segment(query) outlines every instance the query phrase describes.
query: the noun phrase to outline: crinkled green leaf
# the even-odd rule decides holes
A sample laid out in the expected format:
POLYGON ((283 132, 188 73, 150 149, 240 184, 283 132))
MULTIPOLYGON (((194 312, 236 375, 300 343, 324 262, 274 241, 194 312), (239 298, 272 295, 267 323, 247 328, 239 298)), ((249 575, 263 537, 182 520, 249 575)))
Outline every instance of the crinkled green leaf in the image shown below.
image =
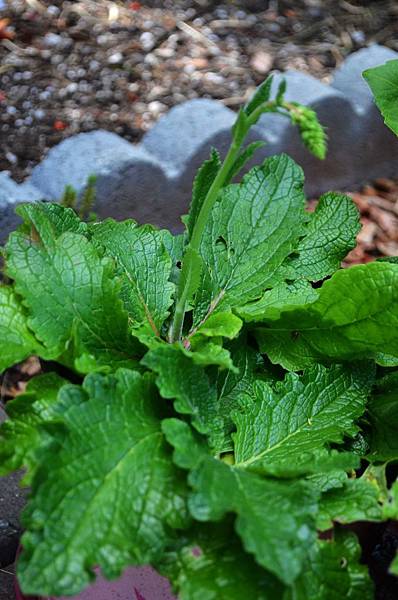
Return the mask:
POLYGON ((193 185, 192 198, 189 212, 186 223, 189 237, 189 239, 192 235, 193 229, 205 198, 221 166, 221 162, 219 154, 215 149, 212 148, 210 158, 203 163, 196 174, 193 185))
MULTIPOLYGON (((268 322, 255 332, 262 352, 267 353, 272 361, 292 370, 297 370, 323 360, 351 360, 377 357, 379 351, 398 356, 398 265, 374 262, 339 271, 323 284, 319 291, 319 298, 311 304, 282 313, 279 319, 268 322)), ((261 316, 256 313, 255 320, 261 320, 261 316)))
MULTIPOLYGON (((359 457, 356 457, 356 462, 354 459, 351 465, 348 466, 348 469, 343 470, 340 468, 333 469, 327 472, 316 473, 309 476, 306 478, 321 492, 326 492, 331 489, 339 488, 343 487, 346 481, 347 477, 347 471, 354 469, 359 468, 360 464, 359 457)), ((344 453, 339 453, 340 455, 344 453)))
POLYGON ((329 368, 317 365, 305 371, 301 376, 294 373, 287 374, 283 382, 271 383, 260 381, 254 383, 255 401, 232 416, 238 431, 233 435, 235 450, 235 462, 239 466, 277 475, 298 474, 307 468, 314 451, 325 448, 328 443, 340 443, 345 435, 353 436, 358 430, 355 420, 363 413, 372 382, 372 376, 367 367, 363 368, 346 367, 337 365, 329 368), (305 460, 306 454, 310 459, 305 460))
POLYGON ((219 373, 217 378, 218 402, 219 427, 213 429, 213 441, 215 449, 219 452, 225 452, 233 450, 233 445, 231 434, 235 429, 235 425, 232 419, 233 412, 244 405, 248 402, 253 402, 253 385, 256 378, 255 371, 258 357, 255 351, 248 346, 245 338, 240 338, 231 345, 231 357, 236 368, 237 372, 228 371, 219 373))
POLYGON ((6 248, 7 274, 15 280, 16 291, 21 295, 29 313, 28 325, 45 347, 45 356, 56 358, 66 354, 72 364, 74 359, 86 354, 93 358, 91 362, 111 368, 118 365, 134 365, 133 357, 139 352, 139 344, 130 334, 127 315, 119 298, 120 286, 115 276, 112 260, 100 257, 97 251, 83 235, 67 231, 56 237, 51 229, 50 219, 38 209, 38 214, 33 210, 35 205, 29 207, 29 219, 34 215, 34 237, 19 230, 11 235, 6 248))
POLYGON ((389 60, 384 64, 367 70, 363 72, 363 76, 367 82, 373 93, 375 101, 383 116, 386 125, 398 136, 398 60, 389 60))
POLYGON ((202 238, 200 253, 204 261, 201 286, 196 295, 194 311, 195 326, 217 309, 240 305, 260 296, 265 289, 282 281, 285 272, 281 267, 284 260, 295 249, 301 232, 301 223, 304 216, 303 172, 287 155, 268 158, 261 167, 255 167, 244 178, 241 184, 233 184, 223 189, 212 211, 202 238))
POLYGON ((210 433, 217 418, 217 400, 216 389, 211 383, 203 368, 194 363, 191 357, 184 353, 180 347, 168 344, 159 345, 151 350, 143 358, 142 363, 157 374, 156 382, 162 396, 169 399, 175 399, 174 408, 179 413, 192 415, 193 423, 200 433, 210 433))
POLYGON ((58 391, 67 381, 54 373, 50 373, 38 376, 29 382, 25 392, 7 403, 6 411, 9 418, 0 426, 0 477, 25 466, 30 470, 34 470, 35 461, 32 457, 41 440, 40 426, 50 418, 52 405, 56 402, 58 391))
POLYGON ((275 600, 282 597, 283 590, 281 584, 271 575, 257 565, 251 556, 245 553, 240 542, 229 524, 217 524, 196 526, 187 533, 182 535, 180 540, 173 547, 168 550, 163 559, 157 566, 161 573, 169 578, 172 583, 175 592, 180 600, 275 600))
POLYGON ((382 508, 379 502, 379 491, 377 486, 372 482, 366 479, 361 478, 359 479, 346 479, 343 486, 335 489, 331 489, 322 495, 319 506, 319 512, 317 518, 317 527, 321 530, 326 530, 333 527, 333 522, 337 522, 342 524, 346 524, 358 521, 378 521, 382 520, 382 508))
POLYGON ((121 277, 123 283, 121 293, 125 306, 135 326, 145 323, 158 335, 161 327, 168 315, 174 291, 174 285, 169 281, 172 267, 172 261, 163 243, 163 234, 149 225, 139 226, 132 220, 118 222, 108 218, 106 221, 92 225, 91 230, 94 240, 105 248, 106 254, 115 259, 118 273, 121 277))
POLYGON ((26 532, 23 537, 23 552, 19 561, 18 575, 25 594, 52 595, 76 594, 94 578, 92 568, 99 566, 106 577, 115 578, 128 564, 143 564, 158 558, 169 537, 168 528, 184 527, 186 521, 185 498, 185 484, 171 462, 171 455, 162 433, 158 412, 159 400, 150 377, 142 377, 136 372, 121 369, 115 376, 89 375, 81 388, 77 386, 65 386, 60 393, 57 411, 64 421, 64 427, 50 429, 52 443, 42 449, 39 467, 34 477, 30 502, 23 516, 23 521, 26 532))
POLYGON ((189 469, 193 468, 205 457, 209 455, 209 448, 205 441, 205 438, 202 437, 191 428, 188 423, 176 418, 170 418, 162 420, 162 430, 168 443, 174 447, 173 459, 176 465, 184 469, 189 469))
POLYGON ((17 207, 16 211, 22 218, 25 222, 20 226, 19 231, 24 232, 31 237, 33 241, 41 239, 45 244, 50 245, 53 241, 64 233, 69 232, 79 233, 83 235, 88 235, 88 225, 80 219, 76 213, 72 208, 68 208, 56 203, 32 203, 22 204, 17 207))
POLYGON ((312 549, 310 558, 303 573, 294 583, 291 589, 286 591, 283 600, 340 600, 348 598, 354 600, 373 600, 374 596, 373 584, 366 567, 360 563, 361 548, 355 535, 350 532, 337 532, 332 540, 319 540, 316 546, 312 549))
POLYGON ((22 305, 20 300, 16 295, 11 287, 0 286, 0 372, 32 355, 42 353, 44 349, 35 337, 29 327, 27 311, 22 305))
POLYGON ((247 552, 254 554, 257 562, 275 575, 286 584, 291 584, 300 573, 309 551, 316 539, 315 521, 318 494, 310 484, 302 481, 286 482, 262 478, 255 474, 226 464, 213 458, 207 458, 190 474, 190 482, 194 489, 189 504, 192 515, 197 521, 219 521, 225 514, 233 512, 237 515, 235 526, 247 552))
POLYGON ((314 281, 320 280, 336 271, 345 257, 356 245, 356 236, 360 230, 359 213, 352 199, 342 194, 328 193, 321 197, 314 213, 311 213, 308 223, 305 228, 305 235, 300 241, 296 251, 298 255, 293 257, 289 263, 294 270, 296 277, 304 277, 314 281))
POLYGON ((193 362, 198 365, 205 367, 211 365, 217 365, 223 369, 228 369, 237 372, 237 369, 234 365, 229 351, 222 346, 222 340, 204 339, 199 336, 199 339, 192 340, 192 352, 190 351, 184 350, 185 354, 191 357, 193 362))

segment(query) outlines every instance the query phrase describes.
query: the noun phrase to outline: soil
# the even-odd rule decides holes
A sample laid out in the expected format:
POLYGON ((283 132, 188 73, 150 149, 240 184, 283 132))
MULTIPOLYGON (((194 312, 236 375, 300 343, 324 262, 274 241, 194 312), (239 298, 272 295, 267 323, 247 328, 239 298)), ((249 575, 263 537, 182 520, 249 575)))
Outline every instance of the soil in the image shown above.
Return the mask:
POLYGON ((98 0, 63 1, 51 0, 0 0, 5 7, 0 14, 0 170, 9 170, 16 180, 23 181, 51 147, 72 134, 99 128, 114 131, 134 143, 169 108, 189 98, 206 97, 218 99, 235 110, 271 70, 293 68, 308 72, 324 81, 328 81, 332 72, 349 53, 376 42, 398 50, 398 3, 394 0, 380 0, 360 2, 353 0, 256 0, 213 2, 208 0, 152 1, 142 2, 98 0))

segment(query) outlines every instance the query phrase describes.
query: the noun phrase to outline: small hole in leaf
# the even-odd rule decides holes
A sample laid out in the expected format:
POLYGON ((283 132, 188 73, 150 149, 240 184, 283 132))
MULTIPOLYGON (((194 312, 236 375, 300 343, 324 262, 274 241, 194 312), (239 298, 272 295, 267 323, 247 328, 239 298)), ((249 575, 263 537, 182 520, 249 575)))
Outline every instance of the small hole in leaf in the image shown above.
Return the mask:
POLYGON ((219 236, 216 241, 216 246, 223 246, 226 250, 227 248, 227 243, 224 237, 223 236, 219 236))
POLYGON ((180 269, 181 269, 182 263, 179 259, 176 263, 177 268, 180 269))

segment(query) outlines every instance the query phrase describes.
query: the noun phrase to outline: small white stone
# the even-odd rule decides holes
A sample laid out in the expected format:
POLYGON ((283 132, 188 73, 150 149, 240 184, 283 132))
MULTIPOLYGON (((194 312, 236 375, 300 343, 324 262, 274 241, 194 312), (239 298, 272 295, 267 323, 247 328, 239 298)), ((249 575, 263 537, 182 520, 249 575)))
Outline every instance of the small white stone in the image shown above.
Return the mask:
POLYGON ((159 114, 164 110, 166 109, 166 106, 162 103, 158 101, 153 101, 148 104, 148 110, 153 114, 159 114))
POLYGON ((33 114, 36 119, 41 120, 43 119, 45 115, 45 111, 41 109, 36 109, 33 114))
POLYGON ((61 45, 62 45, 63 40, 61 35, 50 32, 49 32, 47 33, 46 33, 43 39, 46 46, 49 47, 55 47, 61 45))
POLYGON ((11 152, 9 151, 8 150, 5 154, 6 159, 12 164, 16 164, 18 161, 17 156, 11 152))
POLYGON ((78 86, 77 83, 73 82, 69 84, 68 84, 66 88, 67 93, 72 94, 73 94, 78 90, 78 86))
POLYGON ((116 52, 108 57, 108 64, 115 65, 119 64, 123 62, 123 54, 120 52, 116 52))

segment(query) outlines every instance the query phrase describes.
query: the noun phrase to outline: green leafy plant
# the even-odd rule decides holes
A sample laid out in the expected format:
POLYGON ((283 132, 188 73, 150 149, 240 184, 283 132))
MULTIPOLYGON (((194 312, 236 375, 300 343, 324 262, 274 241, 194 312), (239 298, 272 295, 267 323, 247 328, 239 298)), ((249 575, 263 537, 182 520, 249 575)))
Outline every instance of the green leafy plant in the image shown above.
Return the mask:
POLYGON ((273 97, 269 78, 240 112, 232 131, 232 144, 223 162, 215 150, 196 175, 189 214, 184 218, 185 233, 178 235, 130 221, 82 222, 72 208, 53 204, 26 204, 17 209, 24 222, 10 237, 3 253, 8 284, 0 287, 0 367, 2 371, 33 354, 62 368, 34 377, 23 394, 6 404, 9 417, 0 430, 0 474, 25 467, 24 483, 32 488, 23 518, 24 532, 17 576, 27 594, 55 595, 76 594, 94 579, 93 568, 98 565, 107 578, 116 578, 127 565, 152 564, 169 579, 181 600, 302 599, 373 598, 372 585, 365 566, 359 564, 360 548, 355 535, 339 526, 360 520, 378 521, 398 517, 397 484, 387 488, 384 465, 398 458, 398 447, 394 435, 398 348, 398 265, 384 261, 342 270, 339 264, 355 245, 360 225, 356 208, 347 195, 326 193, 313 213, 306 212, 303 170, 287 156, 274 156, 249 171, 239 183, 231 183, 259 145, 242 146, 248 132, 263 113, 282 113, 298 125, 306 147, 321 159, 326 153, 325 135, 312 110, 284 100, 284 83, 273 97))

